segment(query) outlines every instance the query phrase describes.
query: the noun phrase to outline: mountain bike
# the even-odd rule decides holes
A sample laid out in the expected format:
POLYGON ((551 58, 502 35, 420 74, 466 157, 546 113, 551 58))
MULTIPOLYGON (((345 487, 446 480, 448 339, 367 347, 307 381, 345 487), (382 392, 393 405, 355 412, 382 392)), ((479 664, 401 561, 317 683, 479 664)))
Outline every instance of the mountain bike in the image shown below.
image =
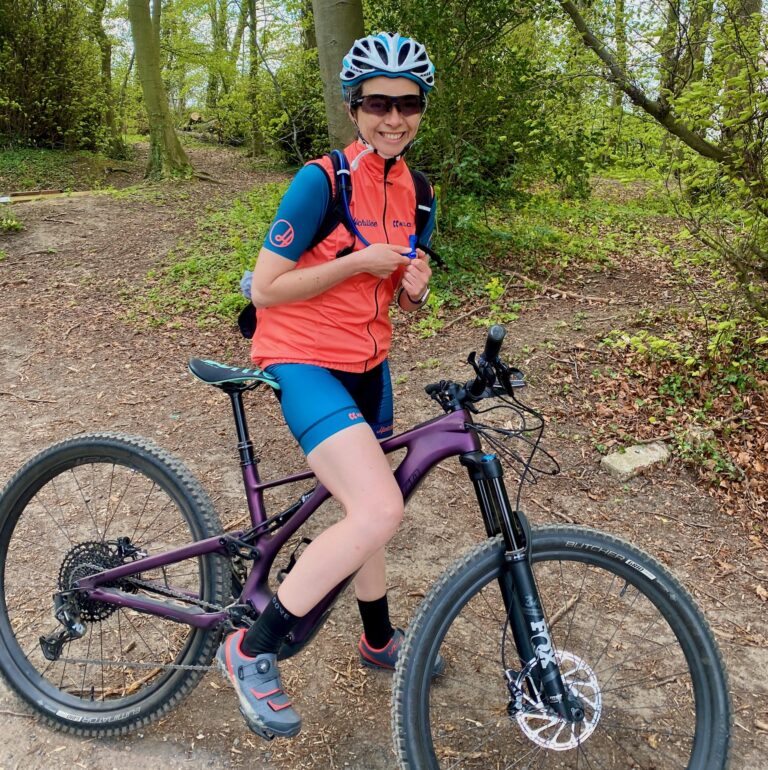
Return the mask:
MULTIPOLYGON (((385 453, 406 450, 394 473, 406 501, 435 464, 457 455, 475 491, 487 538, 448 568, 420 604, 404 641, 394 679, 392 721, 397 762, 410 770, 534 767, 630 768, 723 768, 730 742, 730 702, 722 658, 705 619, 686 590, 658 561, 619 538, 579 526, 531 527, 519 507, 522 484, 558 467, 540 447, 544 419, 519 399, 524 375, 499 357, 505 329, 492 326, 482 355, 469 354, 475 377, 464 383, 445 380, 425 388, 444 413, 382 442, 385 453), (515 506, 508 500, 502 460, 519 474, 515 506), (438 653, 446 659, 446 671, 434 680, 431 674, 438 653)), ((111 433, 81 435, 46 448, 17 472, 0 496, 0 669, 9 685, 50 726, 84 736, 120 735, 163 716, 191 691, 208 669, 223 631, 251 624, 271 597, 270 577, 279 552, 330 495, 309 471, 262 482, 247 425, 242 394, 261 386, 280 387, 267 373, 193 358, 188 367, 197 378, 226 392, 232 405, 250 526, 224 533, 207 493, 182 463, 147 439, 111 433), (307 487, 290 506, 268 517, 263 493, 295 482, 307 487)), ((283 659, 299 652, 322 626, 348 579, 328 594, 295 628, 279 652, 283 659)), ((300 557, 301 539, 280 574, 286 574, 300 557)))

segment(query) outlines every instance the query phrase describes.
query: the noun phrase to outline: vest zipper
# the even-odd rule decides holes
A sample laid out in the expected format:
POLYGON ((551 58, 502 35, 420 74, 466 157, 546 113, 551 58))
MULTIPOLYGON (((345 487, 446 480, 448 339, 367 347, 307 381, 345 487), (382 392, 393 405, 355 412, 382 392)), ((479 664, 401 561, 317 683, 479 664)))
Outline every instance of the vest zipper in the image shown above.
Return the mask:
MULTIPOLYGON (((378 299, 378 291, 384 279, 380 279, 375 286, 374 293, 375 312, 372 319, 366 324, 366 330, 374 345, 373 356, 370 358, 375 359, 378 353, 378 344, 376 339, 370 329, 371 323, 377 319, 380 310, 378 299)), ((385 161, 384 170, 384 205, 382 217, 382 226, 384 231, 386 243, 390 243, 386 224, 386 215, 388 202, 387 189, 387 176, 395 160, 390 158, 385 161)), ((365 372, 368 370, 368 362, 366 362, 365 372)))

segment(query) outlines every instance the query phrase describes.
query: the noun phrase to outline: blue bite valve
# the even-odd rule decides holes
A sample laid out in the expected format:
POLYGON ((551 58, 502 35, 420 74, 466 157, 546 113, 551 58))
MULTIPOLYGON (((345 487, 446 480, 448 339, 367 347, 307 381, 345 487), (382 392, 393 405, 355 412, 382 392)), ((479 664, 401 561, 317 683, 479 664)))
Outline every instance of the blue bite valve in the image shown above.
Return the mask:
POLYGON ((414 234, 409 236, 409 247, 411 251, 408 255, 411 260, 417 258, 417 254, 416 249, 417 248, 418 236, 414 234))

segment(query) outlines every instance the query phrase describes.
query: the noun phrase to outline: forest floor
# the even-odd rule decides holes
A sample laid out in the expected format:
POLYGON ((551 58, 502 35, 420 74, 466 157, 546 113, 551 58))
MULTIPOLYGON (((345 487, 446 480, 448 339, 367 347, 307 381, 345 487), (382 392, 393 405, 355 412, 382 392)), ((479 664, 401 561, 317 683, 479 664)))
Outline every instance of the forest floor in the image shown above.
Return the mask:
MULTIPOLYGON (((106 429, 147 436, 182 459, 206 487, 224 524, 243 516, 239 471, 228 400, 188 375, 185 362, 193 355, 246 365, 249 349, 232 325, 198 327, 190 320, 153 328, 137 322, 128 310, 126 297, 143 292, 149 271, 162 265, 180 238, 192 231, 200 211, 227 205, 237 194, 280 175, 253 167, 239 154, 211 149, 191 150, 196 165, 222 182, 191 181, 174 188, 154 187, 156 194, 94 195, 19 204, 13 209, 26 228, 2 238, 0 325, 0 485, 4 484, 26 459, 53 442, 78 433, 106 429)), ((768 685, 762 676, 768 668, 767 559, 765 544, 703 486, 696 469, 678 459, 626 483, 619 483, 600 470, 600 455, 590 438, 603 416, 594 406, 588 370, 601 354, 596 344, 612 329, 633 321, 642 312, 689 303, 657 255, 635 251, 606 272, 570 267, 562 278, 574 293, 605 298, 609 303, 528 291, 518 320, 508 326, 506 349, 531 378, 527 400, 551 418, 545 446, 561 462, 561 475, 542 479, 524 498, 534 523, 561 523, 564 519, 603 529, 632 541, 669 566, 694 595, 712 625, 726 660, 734 704, 732 768, 758 770, 768 763, 768 685), (566 375, 572 383, 566 394, 561 386, 566 375)), ((283 670, 305 724, 297 739, 262 742, 244 727, 233 696, 216 673, 208 674, 187 700, 167 717, 140 732, 119 739, 85 740, 50 731, 1 683, 0 704, 4 738, 0 747, 0 770, 51 768, 223 768, 393 770, 389 715, 390 677, 362 669, 355 653, 360 621, 349 592, 308 651, 287 662, 283 670)), ((406 624, 421 596, 452 560, 484 536, 472 493, 457 462, 450 462, 426 479, 406 510, 406 521, 390 546, 390 605, 397 622, 406 624)), ((396 430, 422 420, 431 407, 422 386, 441 377, 467 377, 466 355, 480 345, 484 334, 468 317, 426 340, 417 333, 414 320, 397 316, 391 365, 396 386, 396 430)), ((276 401, 260 391, 249 402, 250 425, 266 478, 301 468, 301 456, 279 418, 276 401)), ((331 510, 309 523, 316 532, 335 514, 331 510)), ((137 172, 120 175, 119 183, 139 182, 137 172)))

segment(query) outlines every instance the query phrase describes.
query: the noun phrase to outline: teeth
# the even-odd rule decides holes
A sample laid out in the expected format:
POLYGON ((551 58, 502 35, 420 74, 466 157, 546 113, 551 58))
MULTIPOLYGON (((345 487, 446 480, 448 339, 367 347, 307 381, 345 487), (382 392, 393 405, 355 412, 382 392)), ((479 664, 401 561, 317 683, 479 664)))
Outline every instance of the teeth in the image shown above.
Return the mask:
POLYGON ((403 137, 404 136, 404 132, 396 133, 386 133, 382 132, 382 135, 386 138, 392 140, 397 140, 403 137))

